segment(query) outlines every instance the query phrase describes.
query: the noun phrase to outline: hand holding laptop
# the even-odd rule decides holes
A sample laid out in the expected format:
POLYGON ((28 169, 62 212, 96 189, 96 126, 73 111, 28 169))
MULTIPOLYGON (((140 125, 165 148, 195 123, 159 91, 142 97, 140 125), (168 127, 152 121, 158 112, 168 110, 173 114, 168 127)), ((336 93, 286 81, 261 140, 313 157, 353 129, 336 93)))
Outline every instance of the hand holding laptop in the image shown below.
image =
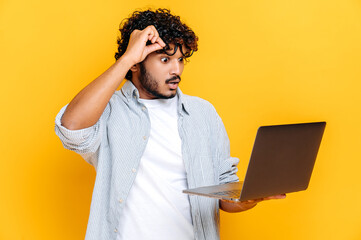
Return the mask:
POLYGON ((265 126, 261 126, 258 130, 251 156, 244 181, 240 182, 232 182, 219 185, 207 186, 203 186, 196 188, 183 190, 184 193, 194 195, 203 196, 220 199, 220 206, 222 210, 229 212, 237 212, 246 210, 252 208, 259 202, 271 199, 280 199, 285 198, 285 193, 301 191, 307 189, 326 123, 324 122, 313 122, 307 123, 265 126))
POLYGON ((278 194, 280 195, 275 195, 273 196, 256 199, 243 201, 237 202, 229 200, 221 199, 220 200, 220 209, 222 209, 224 211, 231 213, 240 212, 248 210, 256 206, 257 204, 258 203, 266 200, 277 199, 282 199, 286 198, 286 194, 278 194))

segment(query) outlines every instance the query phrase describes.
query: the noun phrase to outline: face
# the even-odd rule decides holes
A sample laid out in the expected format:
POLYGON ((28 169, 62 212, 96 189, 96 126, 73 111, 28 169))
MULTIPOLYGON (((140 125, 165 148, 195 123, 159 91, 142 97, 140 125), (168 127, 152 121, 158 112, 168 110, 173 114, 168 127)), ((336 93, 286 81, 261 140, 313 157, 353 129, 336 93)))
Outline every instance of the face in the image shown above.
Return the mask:
MULTIPOLYGON (((178 86, 181 79, 180 77, 183 71, 184 67, 184 62, 183 55, 178 48, 174 55, 170 56, 164 53, 160 53, 154 52, 148 55, 146 59, 141 63, 139 63, 139 70, 138 74, 133 75, 134 77, 133 82, 137 88, 140 94, 140 98, 149 99, 160 98, 164 99, 173 98, 176 94, 176 90, 178 86)), ((170 44, 170 51, 174 50, 174 45, 170 44)))

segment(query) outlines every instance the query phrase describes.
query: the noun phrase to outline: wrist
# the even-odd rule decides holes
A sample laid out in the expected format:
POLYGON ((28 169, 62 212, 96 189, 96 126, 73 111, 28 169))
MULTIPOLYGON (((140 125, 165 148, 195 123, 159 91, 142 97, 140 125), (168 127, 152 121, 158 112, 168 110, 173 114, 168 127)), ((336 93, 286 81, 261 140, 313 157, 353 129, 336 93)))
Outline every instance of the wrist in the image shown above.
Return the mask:
POLYGON ((130 57, 130 56, 125 53, 126 54, 124 54, 116 61, 119 62, 120 62, 129 69, 134 65, 137 63, 137 62, 130 57))

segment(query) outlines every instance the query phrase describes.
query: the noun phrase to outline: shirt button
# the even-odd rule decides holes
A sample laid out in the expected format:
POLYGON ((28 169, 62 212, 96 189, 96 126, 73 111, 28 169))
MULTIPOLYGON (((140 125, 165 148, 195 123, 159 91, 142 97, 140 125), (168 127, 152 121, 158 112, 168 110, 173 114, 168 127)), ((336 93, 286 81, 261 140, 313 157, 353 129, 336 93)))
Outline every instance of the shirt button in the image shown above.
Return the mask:
POLYGON ((147 136, 143 136, 143 139, 146 140, 147 136))
POLYGON ((117 232, 117 229, 115 227, 114 232, 117 232))
POLYGON ((136 95, 134 95, 135 100, 136 99, 136 95))
POLYGON ((124 201, 121 199, 119 199, 119 203, 122 203, 124 201))
POLYGON ((136 171, 135 167, 134 169, 133 167, 132 172, 135 173, 136 171))
POLYGON ((146 107, 143 106, 142 109, 144 112, 146 109, 146 107))

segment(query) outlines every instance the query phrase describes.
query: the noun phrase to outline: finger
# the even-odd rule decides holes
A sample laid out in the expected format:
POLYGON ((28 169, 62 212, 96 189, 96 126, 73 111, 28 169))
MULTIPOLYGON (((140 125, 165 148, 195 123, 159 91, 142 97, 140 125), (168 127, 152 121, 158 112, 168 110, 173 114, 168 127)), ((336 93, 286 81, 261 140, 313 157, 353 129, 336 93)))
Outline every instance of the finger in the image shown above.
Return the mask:
POLYGON ((151 40, 152 43, 155 43, 158 37, 157 36, 153 36, 153 38, 151 40))
POLYGON ((147 36, 147 41, 150 40, 148 41, 152 41, 153 37, 154 37, 154 33, 153 32, 149 32, 147 36))
POLYGON ((166 45, 163 40, 159 37, 158 37, 156 41, 156 42, 162 46, 163 47, 167 46, 166 45))
POLYGON ((280 195, 276 195, 264 198, 265 200, 278 199, 282 199, 286 198, 286 194, 278 194, 280 195))
POLYGON ((148 27, 142 30, 141 32, 142 38, 145 40, 143 41, 148 41, 149 39, 149 41, 153 38, 155 34, 153 30, 153 29, 148 26, 148 27))
POLYGON ((146 46, 145 51, 146 49, 147 55, 155 51, 162 49, 163 47, 157 43, 156 43, 146 46))
POLYGON ((156 28, 152 25, 149 26, 150 28, 154 33, 154 35, 158 37, 159 35, 159 34, 156 28))
POLYGON ((257 203, 263 200, 264 199, 252 199, 244 201, 244 203, 257 203))
POLYGON ((158 43, 163 47, 167 46, 166 45, 163 40, 159 37, 159 34, 156 28, 152 25, 149 25, 151 26, 147 26, 152 30, 152 34, 153 33, 155 37, 157 37, 155 41, 153 42, 152 43, 158 42, 156 43, 158 43))
MULTIPOLYGON (((146 34, 149 36, 151 35, 152 37, 156 36, 158 37, 159 35, 155 28, 153 27, 155 26, 149 26, 147 27, 143 30, 145 33, 146 34)), ((150 38, 149 40, 151 40, 150 38)))

